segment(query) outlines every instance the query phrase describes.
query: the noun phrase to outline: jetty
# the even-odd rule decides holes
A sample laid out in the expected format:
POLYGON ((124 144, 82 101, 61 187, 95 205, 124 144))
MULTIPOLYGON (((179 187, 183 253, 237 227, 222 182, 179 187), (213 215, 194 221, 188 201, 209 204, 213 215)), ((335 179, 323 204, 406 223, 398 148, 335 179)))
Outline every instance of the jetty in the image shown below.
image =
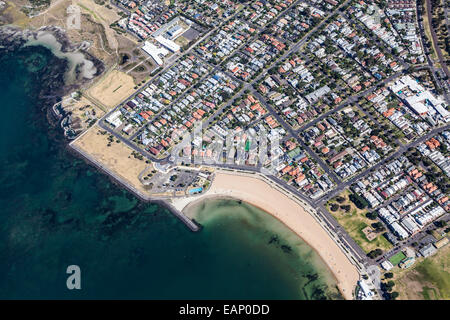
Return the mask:
POLYGON ((125 180, 93 157, 72 143, 68 145, 70 151, 74 152, 83 158, 87 162, 92 164, 101 171, 105 173, 110 177, 116 182, 124 187, 132 193, 142 201, 150 203, 157 203, 162 205, 169 209, 174 215, 188 227, 191 231, 196 232, 200 230, 200 226, 180 211, 178 210, 167 201, 152 198, 150 195, 143 193, 125 180))
POLYGON ((155 202, 161 202, 164 206, 168 207, 170 211, 188 227, 191 231, 196 232, 200 230, 201 228, 200 226, 184 214, 179 210, 169 203, 163 200, 159 200, 155 202))

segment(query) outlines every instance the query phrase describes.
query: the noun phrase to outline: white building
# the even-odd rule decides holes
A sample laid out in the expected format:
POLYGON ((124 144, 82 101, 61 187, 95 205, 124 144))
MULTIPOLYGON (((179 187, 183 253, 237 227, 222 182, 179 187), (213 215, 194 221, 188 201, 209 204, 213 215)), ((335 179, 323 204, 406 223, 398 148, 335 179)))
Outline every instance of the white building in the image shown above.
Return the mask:
POLYGON ((396 221, 391 224, 390 225, 391 229, 393 230, 396 235, 402 239, 406 239, 409 235, 407 231, 401 226, 400 225, 400 224, 396 221))
POLYGON ((142 48, 147 54, 149 54, 158 65, 162 65, 163 63, 162 57, 166 56, 170 52, 168 50, 162 47, 158 47, 148 41, 147 40, 142 48))
POLYGON ((434 96, 430 91, 426 89, 414 79, 411 76, 407 75, 395 81, 390 86, 391 91, 406 102, 408 106, 418 114, 423 116, 428 115, 432 115, 438 113, 442 118, 446 122, 450 121, 450 114, 447 110, 445 101, 439 96, 434 96))
POLYGON ((122 115, 120 111, 118 110, 116 110, 108 116, 105 120, 105 121, 109 123, 113 126, 117 128, 118 127, 122 124, 122 120, 121 122, 120 117, 122 115))
POLYGON ((392 269, 393 267, 392 263, 388 260, 386 260, 382 262, 381 265, 386 271, 388 271, 392 269))
POLYGON ((160 35, 161 36, 158 36, 154 39, 157 41, 162 45, 168 49, 173 52, 176 52, 180 51, 181 47, 173 41, 165 38, 164 37, 160 35))
POLYGON ((361 290, 360 291, 358 295, 360 300, 372 300, 374 295, 374 294, 370 289, 368 285, 363 281, 358 281, 358 284, 361 290))

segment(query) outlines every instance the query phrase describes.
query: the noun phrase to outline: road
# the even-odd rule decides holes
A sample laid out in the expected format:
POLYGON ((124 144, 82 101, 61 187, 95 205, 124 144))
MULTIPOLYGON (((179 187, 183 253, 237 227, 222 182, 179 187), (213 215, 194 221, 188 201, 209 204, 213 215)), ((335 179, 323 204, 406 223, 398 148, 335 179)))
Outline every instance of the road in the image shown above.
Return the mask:
POLYGON ((401 145, 396 152, 385 158, 372 167, 368 168, 347 181, 342 183, 335 189, 331 192, 322 197, 319 201, 322 203, 326 203, 328 200, 337 195, 343 190, 348 187, 360 180, 365 176, 369 174, 370 171, 375 171, 380 168, 384 164, 393 160, 401 155, 410 148, 413 148, 431 138, 437 134, 446 130, 450 130, 450 124, 448 124, 434 129, 417 139, 407 144, 401 145))
MULTIPOLYGON (((332 236, 345 252, 349 252, 351 258, 355 260, 358 266, 363 269, 379 262, 368 258, 366 254, 334 218, 325 206, 328 200, 337 195, 354 183, 368 175, 371 171, 375 171, 388 162, 403 154, 409 148, 414 147, 442 131, 450 129, 450 124, 432 130, 411 143, 400 145, 396 151, 372 167, 368 168, 346 181, 342 181, 335 173, 301 138, 302 133, 334 113, 350 105, 356 104, 360 99, 376 90, 380 85, 384 85, 402 75, 404 71, 394 74, 380 82, 375 86, 347 98, 344 102, 327 112, 312 120, 299 129, 294 130, 254 87, 261 78, 267 76, 264 71, 252 81, 244 84, 242 88, 227 102, 222 105, 215 113, 204 122, 208 127, 214 118, 221 114, 223 110, 231 105, 234 99, 242 96, 248 90, 260 101, 269 112, 282 126, 320 166, 337 185, 334 189, 318 199, 312 199, 301 193, 298 189, 273 175, 264 175, 269 179, 309 205, 316 210, 318 220, 332 236)), ((329 21, 330 17, 351 1, 347 0, 326 17, 301 39, 283 54, 265 67, 267 71, 279 62, 284 60, 294 52, 298 51, 314 34, 320 28, 329 21)), ((104 121, 106 114, 98 123, 101 128, 107 131, 135 151, 141 153, 147 158, 157 163, 166 163, 169 159, 155 159, 152 155, 135 144, 132 140, 143 130, 142 128, 133 135, 131 139, 127 139, 110 128, 104 121)), ((152 82, 165 71, 172 66, 183 56, 193 51, 198 43, 210 36, 227 21, 234 18, 237 13, 208 32, 184 53, 177 56, 166 65, 143 86, 145 88, 147 84, 152 82)), ((215 163, 215 167, 227 169, 256 172, 261 172, 261 165, 252 167, 233 164, 215 163)), ((219 66, 210 65, 208 61, 204 61, 213 68, 211 72, 221 71, 234 79, 234 76, 229 74, 219 66)), ((113 111, 117 109, 124 103, 134 97, 138 93, 134 93, 119 104, 113 111)), ((280 16, 284 14, 300 1, 296 1, 289 8, 282 12, 280 16)), ((430 67, 434 75, 434 67, 427 56, 430 67)), ((383 257, 389 255, 403 246, 386 253, 383 257)), ((159 111, 157 115, 167 111, 168 106, 159 111)), ((406 68, 410 66, 401 59, 401 64, 406 68)), ((182 98, 187 92, 183 92, 178 99, 182 98)), ((245 45, 256 36, 249 38, 245 45)), ((371 40, 376 41, 371 34, 371 40)))
POLYGON ((445 73, 448 78, 450 78, 450 71, 449 71, 442 53, 441 49, 438 44, 438 40, 437 35, 434 28, 433 29, 432 18, 432 7, 431 0, 426 0, 427 6, 427 12, 426 12, 429 24, 429 26, 431 33, 433 45, 437 54, 441 67, 445 73))
POLYGON ((258 98, 262 102, 264 106, 285 130, 287 130, 291 135, 302 147, 323 169, 336 183, 340 180, 336 175, 315 152, 313 152, 309 146, 302 140, 289 124, 288 125, 285 121, 261 95, 261 94, 252 87, 252 94, 258 98))
POLYGON ((349 97, 345 100, 341 104, 316 118, 310 121, 300 128, 295 131, 298 134, 314 126, 318 123, 324 120, 334 113, 341 110, 346 107, 350 105, 355 104, 360 100, 360 98, 364 97, 377 90, 379 86, 384 85, 392 81, 403 74, 403 72, 398 72, 380 82, 375 86, 369 88, 355 95, 349 97))
MULTIPOLYGON (((350 16, 344 12, 340 11, 341 15, 346 19, 352 24, 353 24, 363 33, 369 38, 370 38, 373 43, 376 43, 377 47, 382 48, 383 48, 383 51, 388 52, 392 50, 388 48, 386 43, 373 33, 368 31, 365 26, 364 26, 360 23, 362 22, 356 21, 350 16)), ((406 69, 409 67, 409 62, 408 64, 405 60, 398 56, 396 57, 395 57, 400 64, 406 69)))
MULTIPOLYGON (((440 78, 437 74, 437 69, 434 65, 434 61, 430 57, 430 50, 423 45, 426 41, 427 38, 425 34, 425 29, 423 24, 423 20, 418 19, 419 31, 420 33, 422 46, 424 50, 424 52, 430 71, 437 86, 443 90, 443 94, 447 104, 450 104, 450 98, 448 94, 448 87, 446 83, 443 84, 440 78)), ((417 0, 416 5, 417 16, 419 16, 419 13, 423 13, 420 6, 417 0)), ((432 26, 430 26, 432 30, 432 26)), ((433 42, 432 45, 434 47, 433 42)), ((428 12, 427 15, 428 17, 428 12)))

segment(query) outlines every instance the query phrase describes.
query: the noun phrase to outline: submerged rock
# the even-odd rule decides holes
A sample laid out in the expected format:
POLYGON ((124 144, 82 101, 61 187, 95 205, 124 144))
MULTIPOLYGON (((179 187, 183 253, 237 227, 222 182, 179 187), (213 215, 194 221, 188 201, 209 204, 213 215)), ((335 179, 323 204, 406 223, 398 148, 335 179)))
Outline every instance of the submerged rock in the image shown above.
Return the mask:
MULTIPOLYGON (((89 43, 71 44, 64 29, 53 26, 45 26, 36 30, 22 29, 12 26, 4 26, 0 28, 0 54, 7 54, 20 49, 26 53, 29 47, 41 46, 46 48, 52 52, 53 56, 49 58, 48 55, 42 54, 38 51, 32 54, 24 54, 24 62, 28 70, 33 73, 38 73, 44 75, 38 80, 42 82, 39 99, 43 101, 42 105, 48 121, 52 125, 56 125, 70 119, 71 115, 56 107, 62 97, 86 85, 103 72, 105 68, 103 63, 86 51, 89 47, 89 43), (42 69, 47 69, 44 73, 42 69)), ((71 128, 66 128, 62 126, 66 135, 71 132, 71 128)))

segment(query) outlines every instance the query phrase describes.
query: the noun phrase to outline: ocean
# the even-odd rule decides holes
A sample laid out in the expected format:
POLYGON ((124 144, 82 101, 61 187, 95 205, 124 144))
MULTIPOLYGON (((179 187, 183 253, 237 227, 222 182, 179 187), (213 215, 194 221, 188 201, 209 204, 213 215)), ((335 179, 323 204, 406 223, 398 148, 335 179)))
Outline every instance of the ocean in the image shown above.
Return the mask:
POLYGON ((68 65, 42 46, 29 46, 6 52, 0 51, 0 167, 0 299, 340 299, 333 277, 311 248, 280 223, 265 212, 245 204, 230 200, 211 201, 199 208, 198 220, 204 227, 199 233, 193 233, 161 205, 142 202, 81 159, 68 151, 62 130, 58 125, 50 125, 47 117, 48 101, 42 99, 43 91, 47 96, 61 85, 68 65), (81 270, 81 290, 68 290, 66 286, 68 265, 78 265, 81 270))

